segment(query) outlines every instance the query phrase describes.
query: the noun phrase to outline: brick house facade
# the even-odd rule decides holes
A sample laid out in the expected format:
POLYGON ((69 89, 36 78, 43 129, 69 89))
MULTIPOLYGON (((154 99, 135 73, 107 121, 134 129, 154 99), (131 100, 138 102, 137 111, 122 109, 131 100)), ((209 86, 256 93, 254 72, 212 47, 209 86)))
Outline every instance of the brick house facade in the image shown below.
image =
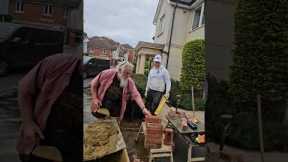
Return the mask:
POLYGON ((114 50, 110 49, 100 48, 95 47, 90 49, 90 54, 94 56, 99 58, 108 59, 110 60, 112 57, 112 51, 114 50))
MULTIPOLYGON (((15 23, 25 24, 32 25, 36 25, 44 27, 51 28, 63 29, 65 32, 65 44, 68 44, 72 46, 75 45, 75 40, 81 33, 82 29, 75 30, 72 26, 68 23, 70 19, 76 19, 71 16, 72 11, 77 10, 81 8, 80 4, 82 4, 82 0, 43 0, 9 0, 9 15, 12 16, 12 22, 15 23)), ((82 24, 79 19, 79 24, 82 24)))

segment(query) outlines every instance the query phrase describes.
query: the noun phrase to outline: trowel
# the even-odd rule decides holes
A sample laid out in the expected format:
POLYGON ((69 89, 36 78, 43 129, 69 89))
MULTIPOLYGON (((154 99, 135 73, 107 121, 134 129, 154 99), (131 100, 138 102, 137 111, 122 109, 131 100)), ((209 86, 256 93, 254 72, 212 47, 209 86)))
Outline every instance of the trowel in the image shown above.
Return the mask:
POLYGON ((61 153, 56 147, 52 146, 46 146, 42 145, 44 146, 38 146, 33 150, 32 155, 42 158, 49 160, 52 160, 54 162, 61 162, 63 161, 61 153))
POLYGON ((110 117, 110 113, 108 109, 104 108, 100 108, 97 112, 92 112, 92 115, 97 118, 103 119, 108 118, 110 117))

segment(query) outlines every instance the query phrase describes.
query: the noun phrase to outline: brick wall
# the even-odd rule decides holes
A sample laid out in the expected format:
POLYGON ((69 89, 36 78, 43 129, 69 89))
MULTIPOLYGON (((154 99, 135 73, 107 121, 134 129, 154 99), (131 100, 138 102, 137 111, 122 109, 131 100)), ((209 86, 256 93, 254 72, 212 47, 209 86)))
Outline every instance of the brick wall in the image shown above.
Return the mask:
POLYGON ((92 55, 97 56, 104 57, 108 59, 111 59, 112 57, 112 50, 108 49, 107 49, 96 48, 92 49, 92 55), (106 53, 104 51, 105 49, 106 53))
POLYGON ((53 6, 52 9, 53 10, 52 15, 47 16, 42 13, 43 8, 43 4, 37 3, 32 3, 30 2, 24 3, 24 12, 22 13, 17 13, 16 10, 16 0, 10 0, 9 9, 9 14, 13 16, 13 21, 18 22, 16 21, 27 22, 36 23, 51 24, 62 25, 66 25, 66 19, 64 16, 65 9, 62 7, 53 6))

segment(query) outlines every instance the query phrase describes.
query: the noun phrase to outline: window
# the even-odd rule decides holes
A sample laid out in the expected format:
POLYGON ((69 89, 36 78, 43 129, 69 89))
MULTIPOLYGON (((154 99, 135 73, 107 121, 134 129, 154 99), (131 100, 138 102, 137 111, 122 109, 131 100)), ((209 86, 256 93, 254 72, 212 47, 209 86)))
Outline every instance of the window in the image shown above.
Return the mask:
POLYGON ((16 13, 24 13, 24 4, 22 0, 17 0, 16 3, 16 11, 15 9, 16 13))
POLYGON ((194 17, 193 22, 192 29, 195 29, 202 26, 202 24, 203 26, 205 22, 204 9, 204 3, 201 4, 203 5, 199 5, 201 6, 197 8, 194 13, 194 17))
POLYGON ((47 4, 43 6, 43 15, 47 16, 51 16, 53 14, 53 10, 52 5, 48 4, 47 4))
POLYGON ((159 23, 158 34, 162 34, 160 33, 164 32, 164 21, 165 15, 161 16, 161 17, 159 21, 159 23))
POLYGON ((200 18, 201 14, 201 8, 199 8, 195 11, 194 16, 193 24, 192 28, 194 29, 198 27, 199 27, 200 18))

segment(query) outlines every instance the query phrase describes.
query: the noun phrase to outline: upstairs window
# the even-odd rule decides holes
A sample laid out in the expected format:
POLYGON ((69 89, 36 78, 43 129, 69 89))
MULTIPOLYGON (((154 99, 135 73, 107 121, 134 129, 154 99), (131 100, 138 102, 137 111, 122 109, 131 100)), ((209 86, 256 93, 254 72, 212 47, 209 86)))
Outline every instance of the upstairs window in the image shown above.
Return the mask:
POLYGON ((48 16, 52 16, 53 12, 53 6, 49 4, 47 4, 43 6, 43 12, 42 10, 43 14, 43 15, 48 16))
POLYGON ((205 22, 204 7, 204 3, 203 3, 194 11, 194 15, 192 29, 195 29, 202 26, 202 24, 203 26, 205 22))
POLYGON ((164 25, 164 23, 165 15, 162 15, 159 20, 158 29, 158 31, 157 29, 158 36, 164 32, 165 23, 164 25))
POLYGON ((18 13, 24 13, 24 4, 22 0, 17 0, 16 3, 16 8, 15 12, 18 13))

